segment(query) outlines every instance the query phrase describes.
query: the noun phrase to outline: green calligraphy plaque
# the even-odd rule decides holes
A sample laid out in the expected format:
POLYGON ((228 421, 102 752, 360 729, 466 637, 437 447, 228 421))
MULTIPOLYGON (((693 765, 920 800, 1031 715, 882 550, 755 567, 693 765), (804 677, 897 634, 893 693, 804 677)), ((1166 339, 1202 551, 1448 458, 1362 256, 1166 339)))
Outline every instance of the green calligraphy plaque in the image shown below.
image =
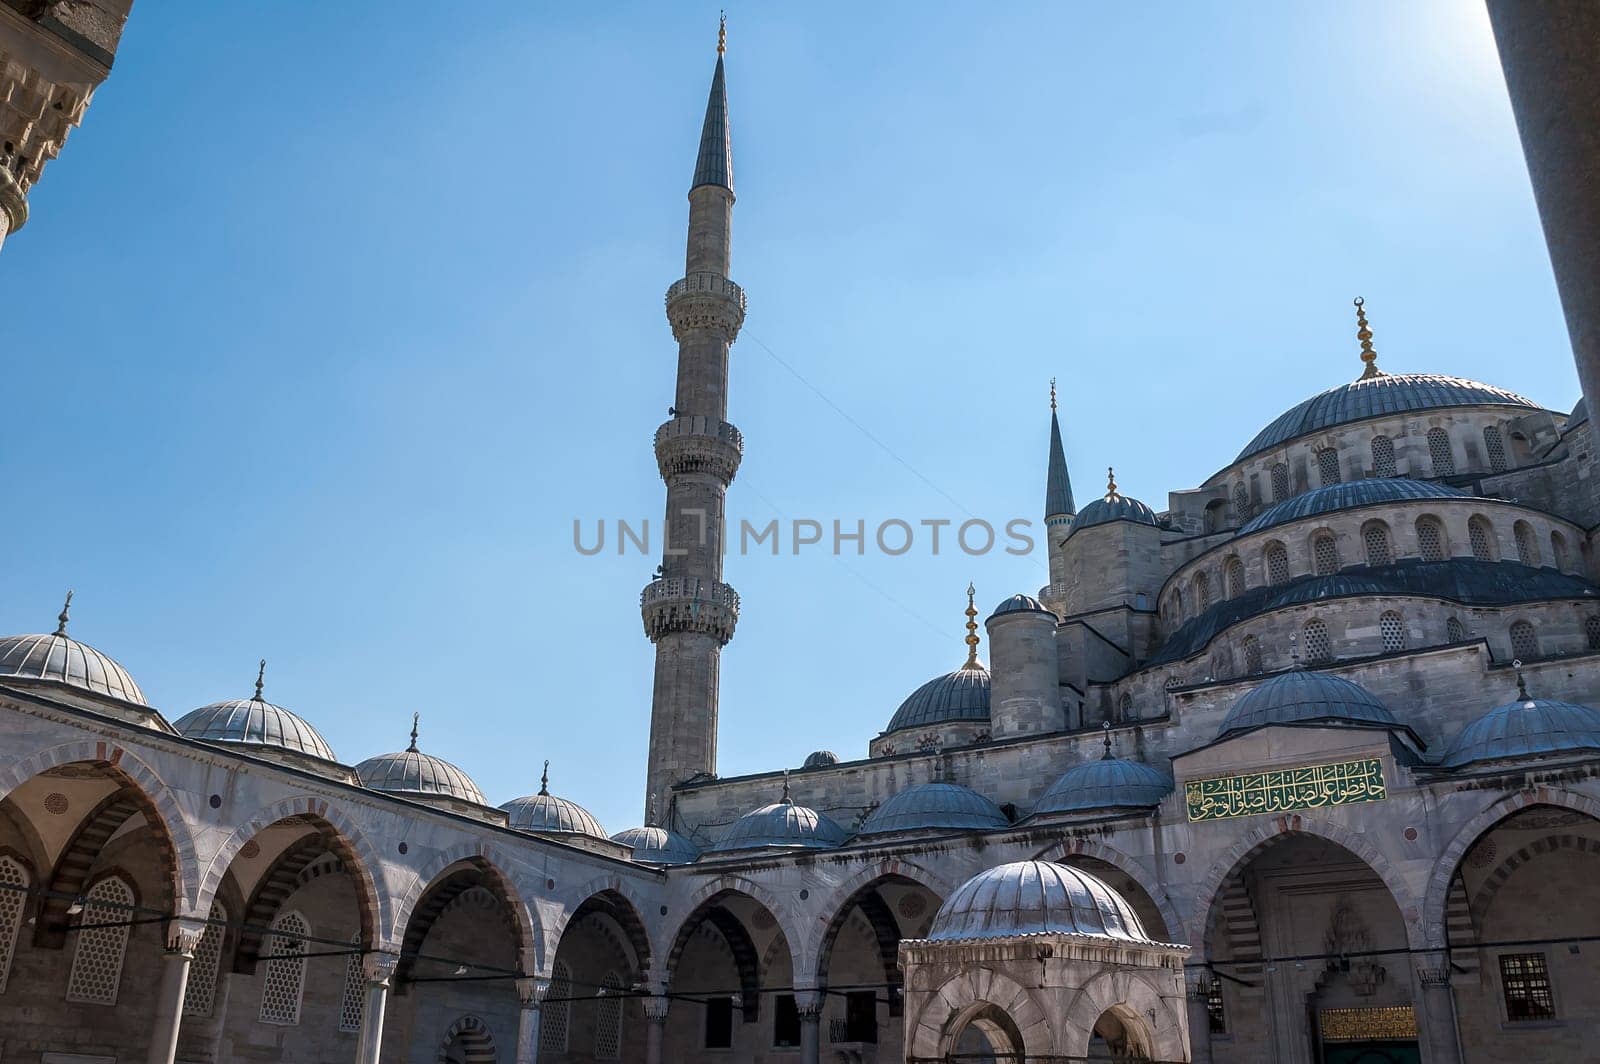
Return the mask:
POLYGON ((1300 809, 1311 809, 1385 799, 1386 791, 1380 759, 1359 760, 1191 781, 1185 783, 1187 816, 1191 823, 1300 809))

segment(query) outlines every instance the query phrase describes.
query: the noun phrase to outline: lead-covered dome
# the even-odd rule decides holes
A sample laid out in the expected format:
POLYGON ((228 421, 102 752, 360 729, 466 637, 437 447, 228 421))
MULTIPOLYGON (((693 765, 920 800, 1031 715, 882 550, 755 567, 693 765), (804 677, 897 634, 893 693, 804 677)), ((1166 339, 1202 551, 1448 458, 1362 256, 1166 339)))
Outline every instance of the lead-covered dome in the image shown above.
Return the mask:
POLYGON ((885 734, 909 728, 963 721, 987 722, 990 718, 990 698, 991 682, 989 672, 979 663, 972 662, 955 671, 928 681, 911 694, 900 706, 885 729, 885 734))
POLYGON ((1125 521, 1157 527, 1160 521, 1154 511, 1142 501, 1122 495, 1116 485, 1113 471, 1108 470, 1108 487, 1104 496, 1085 505, 1074 518, 1068 538, 1082 529, 1117 521, 1125 521))
POLYGON ((550 794, 548 790, 548 765, 538 794, 513 799, 499 807, 508 814, 510 826, 519 830, 540 834, 571 835, 584 835, 604 839, 608 837, 602 825, 591 813, 577 803, 550 794))
POLYGON ((148 705, 142 691, 127 671, 113 659, 92 647, 70 638, 66 632, 73 595, 69 591, 54 634, 47 635, 24 635, 0 638, 0 679, 19 679, 58 683, 141 706, 148 705))
POLYGON ((632 848, 632 859, 636 862, 655 865, 683 865, 693 863, 700 855, 699 849, 690 840, 678 833, 654 824, 624 830, 610 837, 611 841, 632 848))
POLYGON ((718 854, 742 850, 775 848, 804 849, 832 848, 843 844, 847 837, 845 830, 824 814, 806 807, 795 805, 789 797, 786 782, 784 797, 778 802, 755 809, 733 821, 707 852, 718 854))
POLYGON ((1530 698, 1520 683, 1518 701, 1497 707, 1471 723, 1450 743, 1441 760, 1443 767, 1461 768, 1475 763, 1525 757, 1556 756, 1572 752, 1600 750, 1600 712, 1583 705, 1562 701, 1530 698))
POLYGON ((449 798, 480 805, 488 804, 482 792, 466 773, 445 760, 420 752, 417 747, 417 727, 414 719, 410 746, 404 751, 372 757, 354 767, 361 784, 371 789, 403 797, 420 798, 449 798))
POLYGON ((1173 780, 1165 773, 1143 762, 1107 757, 1077 765, 1067 770, 1042 794, 1033 811, 1034 816, 1061 813, 1073 813, 1122 808, 1148 808, 1158 805, 1173 788, 1173 780))
POLYGON ((257 699, 223 701, 207 705, 192 711, 175 722, 174 729, 188 738, 211 742, 282 749, 331 762, 338 762, 335 753, 316 729, 301 717, 286 708, 257 699))
POLYGON ((1037 613, 1053 615, 1051 611, 1037 599, 1031 596, 1019 593, 1011 596, 998 604, 992 612, 989 619, 1005 615, 1020 613, 1037 613))
POLYGON ((1238 534, 1242 536, 1292 522, 1328 513, 1371 505, 1400 503, 1410 501, 1470 498, 1469 493, 1441 484, 1404 478, 1375 478, 1325 485, 1271 506, 1241 527, 1238 534))
POLYGON ((934 916, 928 938, 935 941, 1006 938, 1024 935, 1047 934, 1091 935, 1141 943, 1150 941, 1130 904, 1100 879, 1079 869, 1050 862, 1033 860, 1006 864, 984 871, 958 888, 934 916))
POLYGON ((803 762, 802 769, 813 769, 829 767, 839 764, 841 759, 837 754, 829 750, 817 750, 808 755, 803 762))
POLYGON ((1339 425, 1392 414, 1457 407, 1497 406, 1536 410, 1542 408, 1529 399, 1500 388, 1461 378, 1431 374, 1380 374, 1337 386, 1305 400, 1276 418, 1251 440, 1235 459, 1235 463, 1298 438, 1339 425))
POLYGON ((959 831, 980 830, 1005 827, 1010 823, 1004 812, 991 800, 966 787, 948 783, 928 783, 910 787, 891 796, 868 815, 857 833, 862 836, 921 830, 959 831))
POLYGON ((1268 725, 1320 724, 1401 727, 1392 712, 1373 694, 1354 682, 1319 672, 1296 669, 1273 677, 1261 683, 1235 702, 1228 712, 1218 733, 1219 739, 1232 733, 1248 731, 1268 725))

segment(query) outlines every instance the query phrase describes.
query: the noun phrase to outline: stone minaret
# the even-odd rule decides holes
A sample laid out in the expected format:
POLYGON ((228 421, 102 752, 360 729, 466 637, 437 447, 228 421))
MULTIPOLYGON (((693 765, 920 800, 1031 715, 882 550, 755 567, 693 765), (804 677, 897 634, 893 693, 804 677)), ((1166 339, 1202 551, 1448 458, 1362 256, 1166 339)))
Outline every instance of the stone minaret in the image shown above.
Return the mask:
POLYGON ((728 353, 743 320, 746 300, 741 288, 728 279, 733 182, 724 64, 725 24, 719 35, 718 52, 691 189, 685 276, 671 285, 666 296, 666 312, 679 348, 675 402, 655 437, 655 453, 667 490, 662 566, 640 597, 644 628, 656 648, 646 802, 657 801, 670 817, 672 785, 715 771, 720 650, 732 637, 738 617, 738 595, 722 581, 724 497, 741 461, 742 436, 727 420, 728 353))
POLYGON ((1076 512, 1057 413, 1056 384, 1051 378, 1051 418, 1044 523, 1050 580, 1041 597, 1047 606, 1059 613, 1063 606, 1067 578, 1063 545, 1069 532, 1076 512))

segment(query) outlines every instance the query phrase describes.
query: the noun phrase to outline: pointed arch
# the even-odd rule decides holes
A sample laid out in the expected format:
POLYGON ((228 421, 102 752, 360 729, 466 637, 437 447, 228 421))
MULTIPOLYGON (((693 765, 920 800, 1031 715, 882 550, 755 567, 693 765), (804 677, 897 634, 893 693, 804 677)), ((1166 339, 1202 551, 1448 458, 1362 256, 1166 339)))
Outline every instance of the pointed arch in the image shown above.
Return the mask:
POLYGON ((972 1016, 987 1005, 1000 1010, 1015 1027, 1022 1042, 1020 1048, 1028 1058, 1049 1059, 1055 1050, 1055 1034, 1046 1011, 1032 993, 1001 972, 987 968, 974 968, 955 974, 926 997, 913 1021, 908 1027, 909 1055, 914 1057, 941 1058, 954 1051, 957 1040, 972 1016))
POLYGON ((826 985, 827 954, 857 895, 867 888, 881 881, 905 880, 922 887, 934 895, 941 903, 954 892, 955 886, 945 877, 919 864, 898 858, 889 858, 868 865, 834 886, 815 904, 816 914, 810 925, 814 933, 793 953, 797 986, 803 973, 815 977, 815 985, 826 985))
MULTIPOLYGON (((788 949, 792 966, 800 957, 795 944, 799 939, 790 914, 779 905, 767 889, 742 876, 727 874, 705 884, 690 897, 687 916, 676 928, 668 950, 655 954, 663 958, 662 980, 668 981, 693 933, 703 923, 709 923, 722 935, 730 950, 740 977, 745 1022, 755 1022, 760 1016, 760 981, 761 959, 753 938, 736 915, 720 903, 729 897, 742 896, 763 907, 773 919, 788 949)), ((797 972, 793 984, 803 985, 797 972)))
POLYGON ((646 901, 632 885, 615 875, 604 875, 590 880, 571 892, 562 908, 562 917, 553 927, 557 948, 569 925, 590 912, 601 912, 615 922, 622 931, 638 965, 637 975, 642 981, 653 973, 655 961, 654 945, 643 915, 649 909, 646 901))
MULTIPOLYGON (((46 948, 59 948, 65 943, 70 921, 68 911, 75 898, 81 895, 92 871, 109 841, 124 825, 137 816, 142 816, 157 839, 156 846, 164 861, 176 860, 154 807, 135 787, 124 784, 105 797, 79 821, 61 852, 46 882, 46 891, 39 901, 39 914, 34 936, 35 945, 46 948)), ((163 911, 173 911, 181 899, 164 896, 155 902, 163 911)), ((163 882, 164 893, 171 884, 163 882)), ((108 773, 115 780, 118 774, 108 773)))
POLYGON ((1116 1011, 1129 1018, 1137 1017, 1137 1023, 1151 1039, 1150 1055, 1159 1060, 1181 1060, 1186 1058, 1185 1033, 1188 1021, 1187 1013, 1177 1014, 1148 979, 1137 971, 1104 971, 1080 988, 1067 1008, 1063 1021, 1063 1052, 1075 1059, 1087 1056, 1096 1024, 1107 1011, 1116 1011))
MULTIPOLYGON (((675 925, 664 923, 658 924, 658 935, 651 952, 667 970, 657 974, 664 978, 686 942, 700 909, 709 901, 720 895, 741 894, 760 904, 774 918, 790 949, 791 958, 798 965, 801 954, 798 943, 805 941, 793 915, 770 890, 753 880, 735 873, 726 873, 703 884, 686 901, 684 918, 675 925)), ((800 971, 796 969, 796 985, 804 985, 799 982, 800 971)))
POLYGON ((489 1027, 479 1016, 469 1014, 460 1017, 447 1028, 441 1040, 436 1058, 437 1064, 449 1064, 448 1050, 452 1044, 459 1041, 463 1048, 466 1064, 493 1064, 497 1059, 497 1050, 489 1027))
POLYGON ((1138 885, 1159 912, 1165 925, 1168 939, 1174 942, 1188 941, 1185 922, 1163 886, 1141 862, 1121 850, 1092 839, 1070 838, 1056 844, 1035 855, 1034 859, 1069 863, 1072 857, 1084 857, 1103 862, 1117 869, 1138 885))
POLYGON ((391 934, 401 943, 401 955, 395 974, 396 993, 405 993, 417 954, 434 925, 452 903, 469 889, 484 888, 499 902, 497 908, 513 941, 519 960, 531 948, 534 940, 531 919, 512 881, 502 869, 507 865, 503 854, 478 842, 456 847, 438 855, 425 867, 398 908, 397 923, 391 934))

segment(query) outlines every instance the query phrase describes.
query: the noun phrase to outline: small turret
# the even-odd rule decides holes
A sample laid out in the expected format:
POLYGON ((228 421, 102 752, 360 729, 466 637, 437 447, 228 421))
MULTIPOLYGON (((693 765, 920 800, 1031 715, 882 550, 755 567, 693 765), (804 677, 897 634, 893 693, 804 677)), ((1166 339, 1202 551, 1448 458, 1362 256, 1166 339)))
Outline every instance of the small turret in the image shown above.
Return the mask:
POLYGON ((990 641, 991 709, 992 734, 996 738, 1043 734, 1064 729, 1066 722, 1061 700, 1058 651, 1055 639, 1057 616, 1036 599, 1018 594, 1002 602, 985 622, 990 641))

